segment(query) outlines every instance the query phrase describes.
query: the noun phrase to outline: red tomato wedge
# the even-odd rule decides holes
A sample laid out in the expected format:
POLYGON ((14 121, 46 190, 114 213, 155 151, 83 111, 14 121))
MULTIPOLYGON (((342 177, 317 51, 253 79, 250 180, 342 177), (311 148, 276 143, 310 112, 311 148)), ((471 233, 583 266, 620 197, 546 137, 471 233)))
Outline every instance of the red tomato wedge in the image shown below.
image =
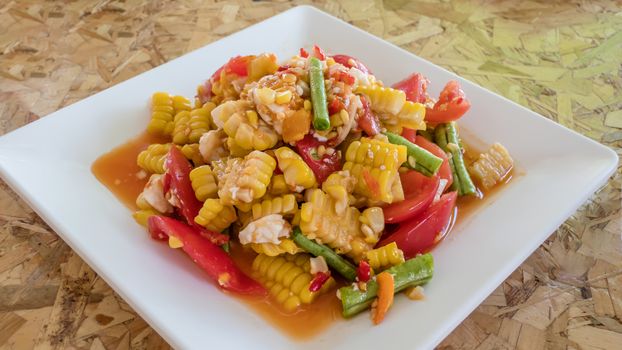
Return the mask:
POLYGON ((161 216, 151 216, 148 220, 148 225, 149 231, 153 237, 161 240, 170 237, 174 237, 181 242, 183 251, 216 282, 222 288, 234 292, 242 294, 264 295, 266 292, 265 288, 242 272, 235 264, 229 255, 219 247, 200 235, 197 228, 185 224, 172 218, 161 216))
POLYGON ((449 163, 447 155, 439 146, 420 136, 418 136, 415 143, 419 146, 425 149, 431 153, 443 159, 443 162, 438 172, 439 178, 447 180, 447 184, 445 185, 445 189, 449 188, 453 182, 453 177, 449 163))
POLYGON ((429 80, 419 73, 413 73, 403 80, 391 86, 395 89, 401 90, 406 93, 406 99, 409 101, 421 103, 425 103, 427 99, 427 87, 429 83, 429 80))
POLYGON ((341 160, 337 152, 335 152, 331 155, 325 154, 321 157, 318 157, 317 152, 317 147, 326 144, 325 142, 321 142, 314 138, 311 134, 307 134, 304 138, 296 143, 297 152, 303 159, 313 172, 317 180, 320 184, 332 173, 341 169, 341 160))
POLYGON ((397 223, 405 221, 415 217, 429 207, 433 200, 439 186, 439 176, 428 177, 416 171, 410 171, 400 174, 400 178, 404 191, 405 200, 393 203, 383 208, 383 211, 386 223, 397 223))
POLYGON ((401 136, 405 138, 409 141, 413 143, 416 143, 416 138, 417 134, 416 130, 408 128, 403 128, 401 136))
POLYGON ((459 83, 456 81, 449 81, 444 88, 441 93, 438 100, 432 108, 426 108, 425 120, 428 122, 437 123, 444 123, 456 120, 466 113, 470 108, 471 104, 460 87, 459 83))
POLYGON ((170 189, 171 193, 178 199, 179 205, 179 212, 184 218, 188 224, 195 225, 194 220, 202 206, 202 204, 196 197, 193 190, 189 176, 192 166, 180 150, 176 147, 171 147, 167 156, 166 165, 165 182, 170 189))
POLYGON ((370 74, 370 71, 362 62, 355 58, 351 56, 339 54, 337 55, 330 56, 337 62, 349 68, 353 68, 352 67, 356 68, 364 73, 369 74, 370 74))
POLYGON ((453 212, 456 204, 457 191, 447 193, 440 197, 439 201, 431 205, 418 216, 408 221, 400 223, 397 228, 379 243, 378 246, 383 246, 395 241, 398 246, 404 253, 405 258, 408 259, 413 257, 420 253, 427 252, 443 238, 447 230, 453 212))

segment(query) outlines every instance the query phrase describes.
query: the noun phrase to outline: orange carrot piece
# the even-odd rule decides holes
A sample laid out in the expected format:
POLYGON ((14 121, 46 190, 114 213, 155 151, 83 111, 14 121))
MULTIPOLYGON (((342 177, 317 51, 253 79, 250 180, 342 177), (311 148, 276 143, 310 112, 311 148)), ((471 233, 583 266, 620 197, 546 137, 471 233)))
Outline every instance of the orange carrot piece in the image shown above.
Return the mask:
POLYGON ((393 302, 394 296, 394 279, 393 275, 385 271, 377 275, 376 280, 378 284, 378 294, 377 305, 373 317, 373 321, 375 325, 380 324, 383 320, 387 312, 391 306, 393 302))
POLYGON ((362 177, 371 193, 372 199, 378 199, 380 196, 380 185, 378 181, 372 176, 368 169, 364 168, 362 171, 362 177))

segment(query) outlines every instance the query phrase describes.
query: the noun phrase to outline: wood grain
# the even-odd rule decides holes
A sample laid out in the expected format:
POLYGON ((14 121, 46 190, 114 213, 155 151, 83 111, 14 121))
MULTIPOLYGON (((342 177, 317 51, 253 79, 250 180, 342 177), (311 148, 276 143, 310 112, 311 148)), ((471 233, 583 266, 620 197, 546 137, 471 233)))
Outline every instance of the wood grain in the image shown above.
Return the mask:
MULTIPOLYGON (((402 47, 610 147, 622 154, 622 10, 620 1, 408 1, 404 0, 352 1, 312 1, 315 6, 402 47)), ((52 1, 17 1, 0 1, 0 135, 8 132, 131 77, 305 1, 226 1, 52 1)), ((622 340, 622 258, 621 171, 619 167, 614 176, 520 266, 470 316, 439 345, 438 349, 621 349, 622 340)), ((49 348, 110 349, 168 349, 168 345, 63 242, 16 194, 0 181, 0 348, 12 349, 49 348)))

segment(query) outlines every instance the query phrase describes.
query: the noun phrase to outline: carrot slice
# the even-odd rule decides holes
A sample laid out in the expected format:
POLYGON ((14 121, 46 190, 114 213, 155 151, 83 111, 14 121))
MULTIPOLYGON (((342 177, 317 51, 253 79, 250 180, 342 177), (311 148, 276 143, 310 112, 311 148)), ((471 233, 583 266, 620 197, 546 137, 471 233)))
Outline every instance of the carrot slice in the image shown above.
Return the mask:
POLYGON ((361 174, 371 194, 372 198, 372 199, 376 199, 380 197, 380 185, 378 181, 372 176, 368 169, 364 168, 361 174))
POLYGON ((394 296, 394 279, 393 275, 385 271, 377 275, 376 280, 378 284, 378 294, 377 305, 373 317, 373 321, 375 325, 380 324, 383 320, 387 312, 391 306, 393 302, 394 296))

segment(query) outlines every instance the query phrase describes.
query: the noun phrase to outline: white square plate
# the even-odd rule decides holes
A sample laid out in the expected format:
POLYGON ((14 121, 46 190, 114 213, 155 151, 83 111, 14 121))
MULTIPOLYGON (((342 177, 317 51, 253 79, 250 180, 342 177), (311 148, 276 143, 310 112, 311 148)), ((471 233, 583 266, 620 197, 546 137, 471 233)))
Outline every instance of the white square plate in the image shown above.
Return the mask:
POLYGON ((424 349, 433 347, 457 325, 608 178, 617 164, 617 156, 609 149, 382 40, 311 7, 302 5, 158 67, 54 113, 0 138, 0 174, 72 248, 175 348, 261 348, 357 348, 386 347, 388 338, 392 348, 424 349), (474 105, 461 124, 487 143, 499 141, 507 147, 525 174, 517 177, 487 206, 454 231, 433 253, 436 264, 435 276, 426 288, 426 301, 414 303, 400 296, 383 325, 373 327, 365 314, 347 322, 339 322, 312 340, 304 343, 293 342, 240 302, 218 291, 185 256, 151 240, 141 227, 135 224, 127 209, 91 174, 90 166, 96 158, 133 137, 145 128, 149 117, 147 100, 157 89, 193 97, 196 86, 231 56, 272 51, 282 58, 296 54, 299 47, 308 47, 316 43, 329 52, 347 54, 361 58, 384 83, 392 83, 417 70, 431 79, 434 97, 447 80, 458 79, 474 105))

